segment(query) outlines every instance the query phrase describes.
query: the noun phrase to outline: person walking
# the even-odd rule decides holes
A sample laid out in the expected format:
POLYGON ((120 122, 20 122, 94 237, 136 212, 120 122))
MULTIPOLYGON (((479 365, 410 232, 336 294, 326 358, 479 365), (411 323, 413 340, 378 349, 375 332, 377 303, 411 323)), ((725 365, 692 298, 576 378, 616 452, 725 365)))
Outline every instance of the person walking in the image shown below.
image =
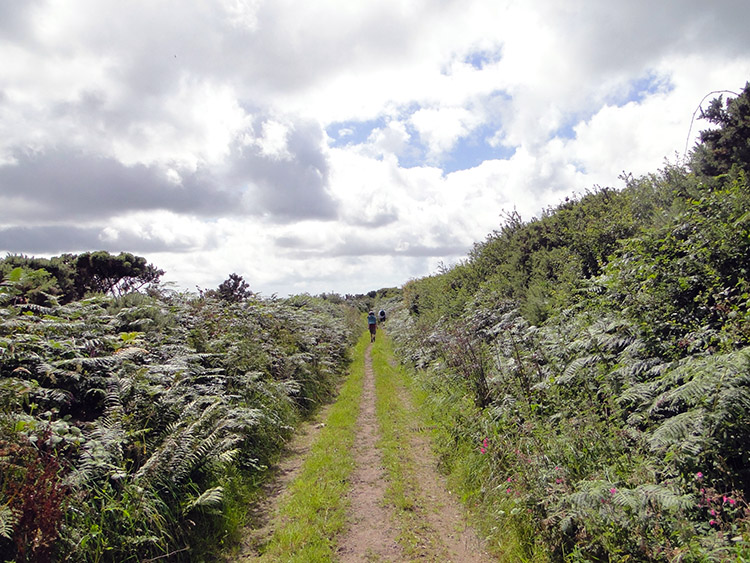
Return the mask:
POLYGON ((377 328, 377 319, 375 313, 372 311, 370 311, 367 318, 369 331, 370 331, 371 342, 375 341, 376 332, 377 328))

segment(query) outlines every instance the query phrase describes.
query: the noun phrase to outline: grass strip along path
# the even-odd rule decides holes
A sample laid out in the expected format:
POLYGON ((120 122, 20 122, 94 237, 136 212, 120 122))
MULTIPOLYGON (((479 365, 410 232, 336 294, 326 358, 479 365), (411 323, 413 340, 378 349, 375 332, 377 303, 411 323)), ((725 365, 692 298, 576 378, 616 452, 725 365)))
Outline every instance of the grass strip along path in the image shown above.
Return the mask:
POLYGON ((355 347, 349 376, 341 388, 337 400, 328 411, 327 418, 298 475, 284 495, 284 501, 270 525, 275 529, 266 546, 260 546, 261 556, 242 557, 242 561, 298 562, 333 561, 337 544, 335 539, 347 526, 347 495, 349 488, 348 479, 354 467, 353 448, 356 423, 358 419, 364 374, 364 353, 369 343, 369 335, 363 335, 355 347))
POLYGON ((380 331, 376 343, 369 344, 369 334, 365 334, 356 345, 349 378, 342 387, 336 403, 331 406, 320 432, 270 522, 273 533, 265 545, 257 546, 255 555, 240 557, 240 561, 296 561, 303 562, 404 561, 477 562, 490 561, 473 531, 467 527, 455 498, 447 491, 444 479, 437 473, 435 460, 412 401, 407 373, 396 364, 387 335, 380 331))
POLYGON ((393 507, 399 531, 399 542, 406 556, 405 561, 464 562, 491 562, 476 534, 468 525, 458 502, 447 489, 444 477, 439 474, 429 439, 424 432, 424 423, 413 403, 408 374, 395 360, 389 339, 383 337, 373 351, 372 358, 376 379, 376 408, 381 430, 381 439, 378 445, 382 451, 390 482, 385 501, 393 507))

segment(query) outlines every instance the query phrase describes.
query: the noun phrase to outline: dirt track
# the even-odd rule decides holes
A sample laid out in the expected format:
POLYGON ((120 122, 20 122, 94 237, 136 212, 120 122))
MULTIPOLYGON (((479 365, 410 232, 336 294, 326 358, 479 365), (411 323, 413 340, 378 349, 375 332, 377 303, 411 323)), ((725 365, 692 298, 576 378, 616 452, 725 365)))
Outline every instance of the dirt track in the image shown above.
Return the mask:
MULTIPOLYGON (((372 343, 365 352, 365 374, 354 449, 356 467, 350 480, 348 530, 337 539, 337 561, 344 563, 367 561, 399 562, 404 561, 426 561, 462 563, 491 561, 476 534, 466 523, 461 506, 446 487, 445 480, 439 473, 427 436, 416 430, 403 439, 411 458, 410 463, 413 473, 413 482, 417 484, 418 498, 410 517, 419 522, 420 536, 425 540, 407 550, 401 541, 403 529, 393 507, 385 500, 389 483, 387 473, 383 466, 381 451, 377 447, 380 431, 375 412, 375 379, 371 357, 372 343)), ((276 472, 276 477, 266 486, 266 498, 254 510, 254 529, 248 533, 242 555, 248 554, 273 532, 270 518, 284 498, 286 486, 295 478, 325 418, 325 410, 316 420, 304 426, 287 448, 287 454, 276 472)), ((404 390, 399 396, 403 408, 414 415, 408 392, 404 390)), ((411 427, 416 429, 419 424, 415 421, 411 427)))

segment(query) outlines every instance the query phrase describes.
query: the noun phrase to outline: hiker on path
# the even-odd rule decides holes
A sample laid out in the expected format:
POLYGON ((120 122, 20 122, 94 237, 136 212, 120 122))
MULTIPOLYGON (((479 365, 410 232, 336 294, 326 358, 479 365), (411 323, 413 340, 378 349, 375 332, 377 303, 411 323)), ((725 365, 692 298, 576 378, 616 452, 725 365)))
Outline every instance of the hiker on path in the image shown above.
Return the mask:
POLYGON ((374 312, 370 311, 367 318, 368 322, 368 326, 370 333, 371 338, 371 342, 374 342, 377 328, 377 319, 374 312))
POLYGON ((384 309, 381 309, 378 314, 379 316, 379 321, 381 324, 385 323, 386 317, 386 313, 384 309))

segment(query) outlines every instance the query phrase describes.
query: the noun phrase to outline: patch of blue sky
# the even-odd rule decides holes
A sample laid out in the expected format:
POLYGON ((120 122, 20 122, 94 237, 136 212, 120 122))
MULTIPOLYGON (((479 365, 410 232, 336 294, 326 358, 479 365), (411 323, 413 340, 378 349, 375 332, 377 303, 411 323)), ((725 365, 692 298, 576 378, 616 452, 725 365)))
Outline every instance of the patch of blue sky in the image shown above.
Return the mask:
POLYGON ((441 167, 444 173, 448 173, 473 168, 488 160, 503 160, 511 158, 515 152, 516 148, 502 145, 498 146, 493 146, 490 141, 497 131, 496 127, 492 125, 486 125, 474 130, 470 135, 461 138, 441 160, 441 167))
POLYGON ((471 52, 464 58, 464 62, 470 65, 477 70, 482 70, 486 65, 498 62, 501 58, 501 49, 495 50, 482 50, 471 52))
POLYGON ((569 140, 576 138, 575 126, 581 121, 576 118, 572 118, 567 120, 554 132, 552 136, 558 138, 569 140))
POLYGON ((564 119, 555 131, 552 131, 551 138, 557 138, 565 140, 571 140, 576 138, 577 134, 575 130, 576 126, 583 122, 585 122, 595 115, 601 108, 589 108, 587 111, 577 112, 565 115, 564 119))
POLYGON ((618 106, 622 106, 632 102, 640 103, 652 95, 663 93, 668 93, 674 90, 674 85, 668 76, 662 75, 654 71, 650 71, 644 75, 630 82, 627 88, 615 96, 612 102, 618 106))
POLYGON ((427 155, 428 151, 425 145, 419 141, 418 136, 413 136, 408 147, 397 156, 398 163, 401 168, 410 168, 428 165, 431 165, 427 155))
POLYGON ((339 147, 362 144, 366 141, 374 129, 382 128, 386 126, 386 122, 385 118, 381 117, 373 120, 334 122, 326 127, 326 133, 332 139, 331 144, 332 147, 339 147))
MULTIPOLYGON (((605 101, 609 104, 621 107, 629 103, 641 103, 650 96, 661 93, 669 93, 675 88, 668 77, 652 71, 630 82, 626 88, 618 92, 605 101)), ((570 114, 551 136, 566 139, 574 139, 576 135, 574 128, 578 123, 589 119, 602 108, 590 108, 586 111, 570 114)))

